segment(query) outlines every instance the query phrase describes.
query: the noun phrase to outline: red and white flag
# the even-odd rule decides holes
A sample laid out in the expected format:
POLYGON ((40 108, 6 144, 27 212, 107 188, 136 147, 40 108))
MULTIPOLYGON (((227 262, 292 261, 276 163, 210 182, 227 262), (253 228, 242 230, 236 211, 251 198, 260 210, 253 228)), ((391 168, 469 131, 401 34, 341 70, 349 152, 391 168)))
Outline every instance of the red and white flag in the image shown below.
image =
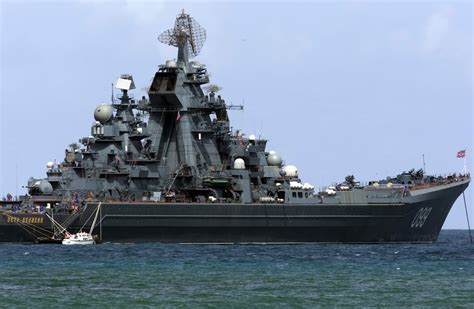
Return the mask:
POLYGON ((178 110, 177 118, 176 116, 176 121, 179 121, 181 119, 181 115, 179 111, 178 110))
POLYGON ((466 154, 466 150, 460 150, 462 151, 458 151, 457 154, 457 158, 464 158, 466 154))

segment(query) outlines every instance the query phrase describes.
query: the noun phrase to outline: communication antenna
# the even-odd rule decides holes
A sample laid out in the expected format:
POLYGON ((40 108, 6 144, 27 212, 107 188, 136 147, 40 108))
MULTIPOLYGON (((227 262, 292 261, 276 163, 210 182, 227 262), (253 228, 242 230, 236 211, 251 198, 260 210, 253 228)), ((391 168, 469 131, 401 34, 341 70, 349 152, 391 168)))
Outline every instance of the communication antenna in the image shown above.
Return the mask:
POLYGON ((425 159, 425 155, 424 154, 422 155, 423 161, 423 173, 426 174, 426 168, 425 159))
MULTIPOLYGON (((180 50, 184 49, 187 51, 187 55, 192 58, 197 56, 200 52, 206 39, 206 30, 197 23, 197 21, 188 14, 185 14, 184 9, 183 9, 181 14, 177 16, 174 28, 165 31, 159 35, 158 40, 162 43, 172 46, 178 47, 180 50)), ((178 57, 178 60, 184 60, 179 58, 181 57, 178 57)))
POLYGON ((114 83, 111 83, 111 102, 112 104, 116 103, 114 101, 114 83))
POLYGON ((118 79, 115 86, 118 89, 126 91, 135 89, 135 86, 132 75, 128 74, 122 74, 118 79))
POLYGON ((16 189, 15 196, 15 200, 18 200, 18 165, 16 162, 15 167, 15 191, 16 189))

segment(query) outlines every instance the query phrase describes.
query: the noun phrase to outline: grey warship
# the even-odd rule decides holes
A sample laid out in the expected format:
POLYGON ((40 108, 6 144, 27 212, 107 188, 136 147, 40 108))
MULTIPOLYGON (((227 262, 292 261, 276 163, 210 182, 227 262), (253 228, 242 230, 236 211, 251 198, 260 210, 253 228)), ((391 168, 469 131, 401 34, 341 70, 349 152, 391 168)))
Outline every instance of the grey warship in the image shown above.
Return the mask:
POLYGON ((232 130, 227 110, 241 107, 228 104, 219 94, 219 87, 211 84, 206 66, 192 59, 199 55, 207 33, 192 17, 183 11, 176 19, 174 27, 162 33, 158 41, 177 48, 177 58, 159 66, 147 91, 147 95, 137 99, 132 95, 135 85, 131 74, 123 74, 114 86, 121 92, 110 104, 102 103, 95 109, 90 135, 67 147, 63 162, 47 162, 46 179, 28 179, 28 194, 15 201, 4 201, 0 216, 0 242, 35 242, 59 240, 63 236, 54 223, 58 222, 70 232, 90 229, 91 218, 100 205, 99 218, 94 233, 100 241, 113 242, 241 243, 291 243, 314 242, 370 243, 391 242, 428 242, 435 241, 453 204, 470 182, 470 174, 439 177, 425 175, 423 170, 411 170, 392 177, 362 185, 351 175, 341 182, 318 190, 312 185, 301 180, 296 166, 284 164, 281 154, 266 149, 267 140, 232 130))

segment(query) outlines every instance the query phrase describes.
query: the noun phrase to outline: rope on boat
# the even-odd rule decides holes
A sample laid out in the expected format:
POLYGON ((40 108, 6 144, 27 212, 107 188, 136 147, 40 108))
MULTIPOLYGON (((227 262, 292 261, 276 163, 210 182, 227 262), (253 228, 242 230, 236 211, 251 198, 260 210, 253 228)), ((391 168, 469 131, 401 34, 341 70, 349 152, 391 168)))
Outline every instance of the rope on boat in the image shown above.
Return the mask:
POLYGON ((465 197, 465 193, 463 191, 463 197, 465 209, 466 216, 468 228, 470 240, 471 245, 473 242, 471 231, 469 218, 468 213, 468 211, 465 197))
POLYGON ((67 227, 79 216, 77 213, 73 212, 61 223, 62 226, 67 227))
POLYGON ((37 235, 36 235, 27 228, 26 227, 19 224, 19 227, 25 231, 35 240, 38 238, 37 235))
POLYGON ((101 205, 101 203, 100 201, 95 211, 90 214, 90 215, 84 223, 80 230, 82 231, 86 225, 92 217, 93 216, 94 216, 96 211, 98 210, 101 205))
POLYGON ((38 235, 47 238, 52 237, 52 233, 50 236, 49 232, 41 232, 40 228, 39 228, 36 226, 29 226, 26 224, 22 223, 18 223, 18 226, 28 233, 29 234, 36 240, 38 237, 38 235))
MULTIPOLYGON (((37 235, 47 238, 49 238, 53 236, 53 234, 50 230, 34 224, 18 221, 20 222, 14 222, 18 225, 35 239, 39 238, 38 237, 37 235)), ((3 214, 8 218, 17 218, 19 217, 15 217, 8 214, 3 214)))
MULTIPOLYGON (((42 231, 45 233, 50 233, 52 232, 48 229, 31 223, 19 221, 13 222, 16 223, 21 226, 26 227, 30 227, 36 229, 34 230, 42 231)), ((17 219, 22 217, 17 217, 7 214, 3 214, 8 218, 17 219)))

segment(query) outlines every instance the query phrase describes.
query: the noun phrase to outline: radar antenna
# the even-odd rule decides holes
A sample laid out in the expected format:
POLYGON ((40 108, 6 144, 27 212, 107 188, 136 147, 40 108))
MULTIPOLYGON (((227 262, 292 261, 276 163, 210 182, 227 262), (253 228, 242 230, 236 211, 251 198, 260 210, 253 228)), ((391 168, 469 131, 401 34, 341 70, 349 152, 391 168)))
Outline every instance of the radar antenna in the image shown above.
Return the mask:
POLYGON ((158 40, 162 43, 179 48, 178 56, 178 60, 183 60, 187 61, 187 57, 183 55, 185 57, 180 57, 183 51, 186 51, 188 56, 192 58, 198 56, 204 44, 206 37, 206 30, 197 23, 197 21, 188 14, 185 14, 184 9, 183 9, 182 13, 177 16, 174 28, 165 31, 159 35, 158 40))
POLYGON ((210 92, 216 93, 223 89, 223 88, 219 86, 214 84, 211 84, 209 85, 205 87, 204 86, 204 90, 208 93, 212 93, 210 92))

